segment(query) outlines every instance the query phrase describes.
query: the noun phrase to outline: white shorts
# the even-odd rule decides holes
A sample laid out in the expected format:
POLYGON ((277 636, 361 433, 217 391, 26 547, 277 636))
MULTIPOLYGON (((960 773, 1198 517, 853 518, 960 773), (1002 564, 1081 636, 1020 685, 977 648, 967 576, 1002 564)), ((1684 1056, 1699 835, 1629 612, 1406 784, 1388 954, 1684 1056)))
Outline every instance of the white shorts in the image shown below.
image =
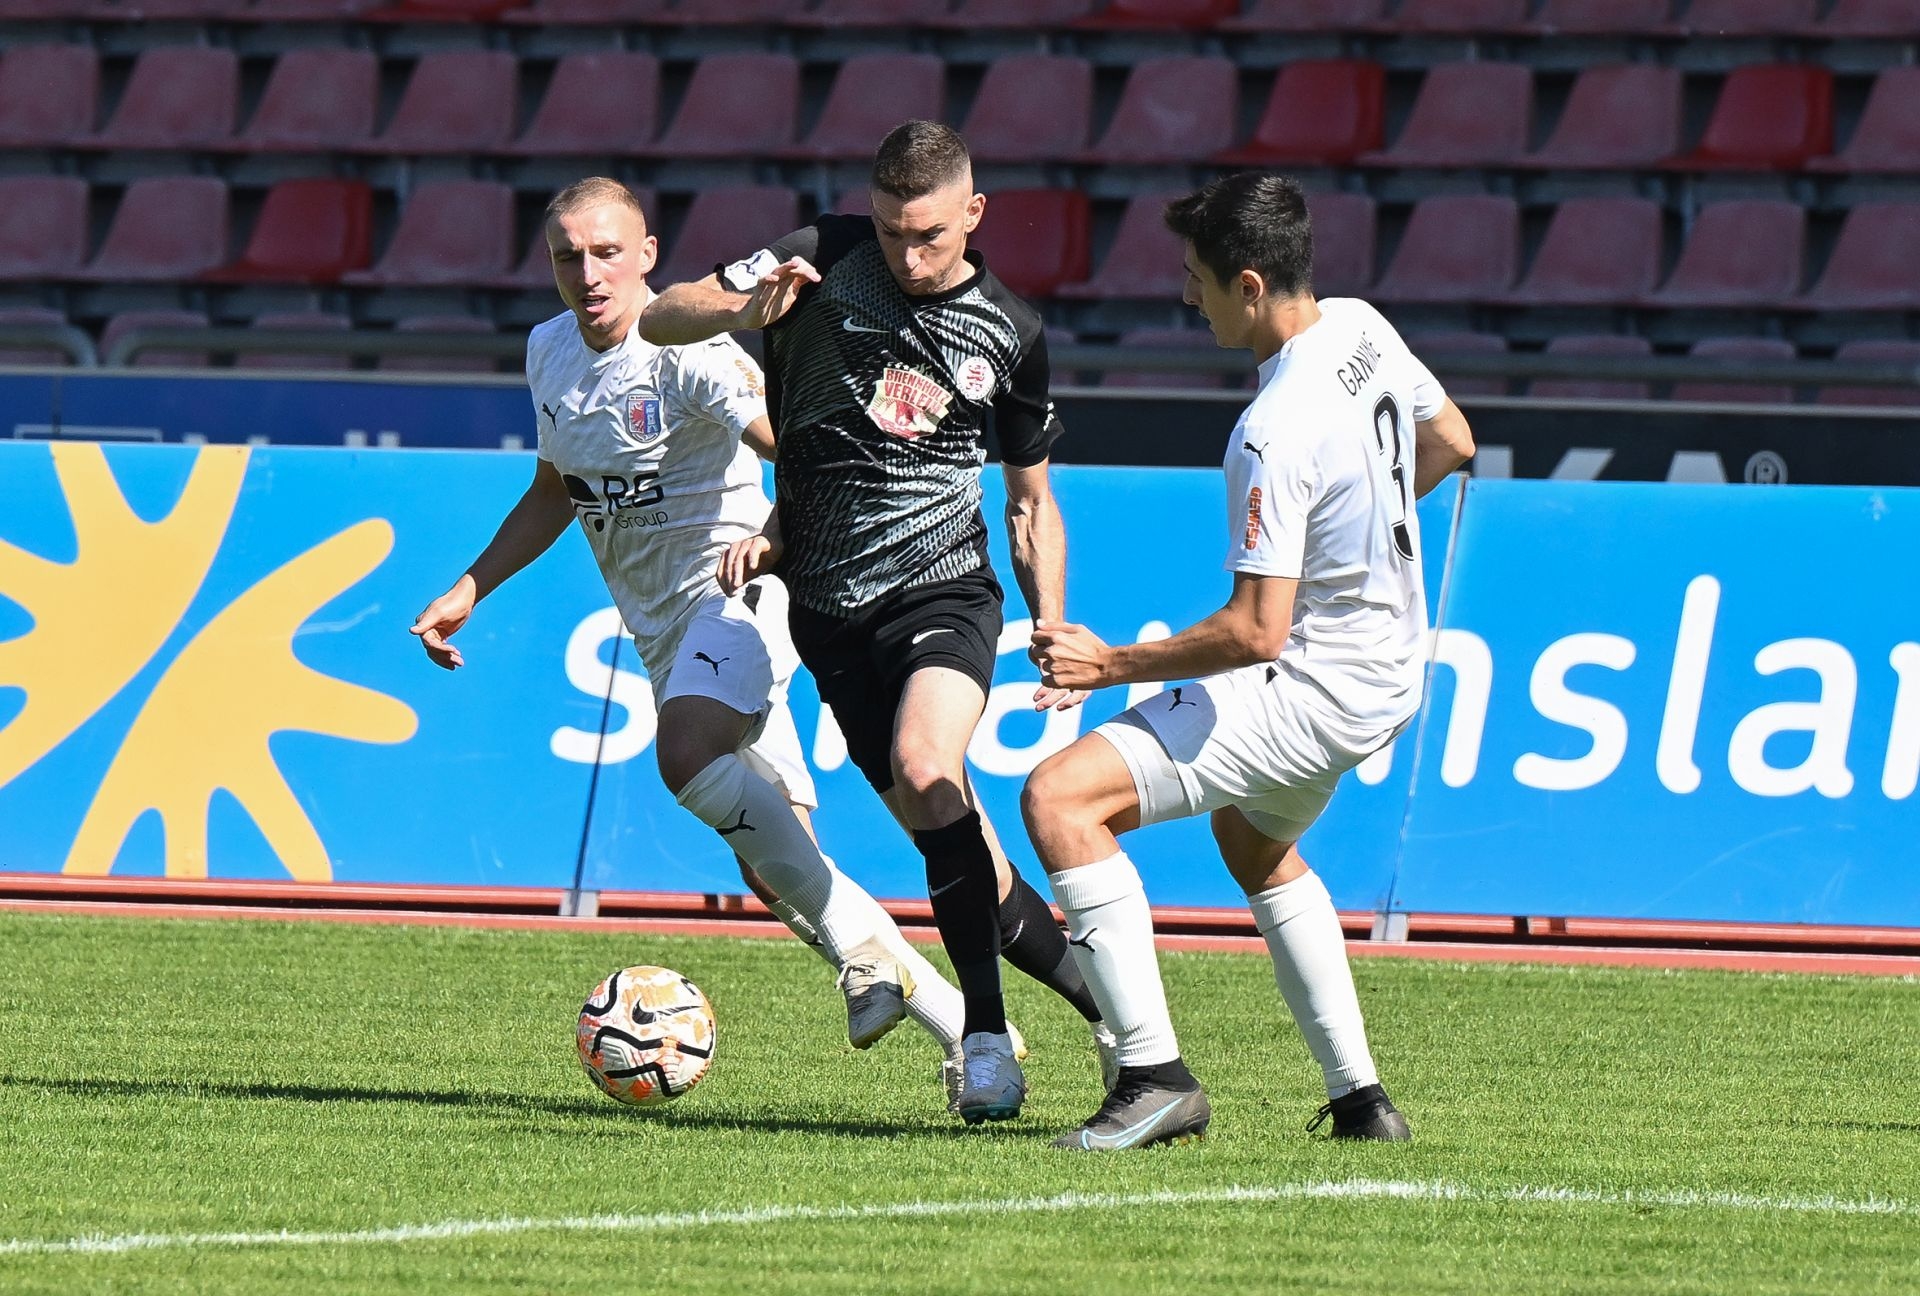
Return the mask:
POLYGON ((676 644, 668 637, 640 647, 652 681, 656 711, 677 696, 707 697, 756 720, 738 753, 752 769, 780 788, 791 802, 811 809, 818 806, 817 794, 787 702, 789 682, 800 664, 787 628, 788 597, 779 580, 764 576, 731 598, 716 593, 702 602, 680 630, 676 644))
POLYGON ((1282 666, 1263 663, 1171 688, 1094 729, 1118 751, 1134 778, 1142 825, 1195 816, 1228 806, 1237 806, 1264 836, 1282 842, 1297 841, 1323 812, 1341 776, 1394 735, 1389 733, 1359 752, 1340 738, 1332 704, 1317 687, 1282 666))

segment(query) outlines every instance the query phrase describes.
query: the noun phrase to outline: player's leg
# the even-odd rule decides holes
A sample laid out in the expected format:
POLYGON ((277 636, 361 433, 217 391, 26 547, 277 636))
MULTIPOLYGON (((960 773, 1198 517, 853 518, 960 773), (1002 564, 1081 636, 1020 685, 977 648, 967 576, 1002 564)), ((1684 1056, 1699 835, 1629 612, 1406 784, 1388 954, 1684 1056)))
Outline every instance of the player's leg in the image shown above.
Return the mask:
MULTIPOLYGON (((1327 888, 1300 855, 1295 842, 1312 820, 1301 822, 1302 802, 1295 794, 1271 813, 1255 808, 1221 807, 1210 816, 1213 834, 1229 871, 1246 892, 1256 925, 1268 945, 1280 993, 1324 1075, 1329 1101, 1314 1124, 1331 1114, 1335 1137, 1396 1141, 1411 1138, 1406 1123, 1379 1085, 1338 918, 1327 888)), ((1315 816, 1319 812, 1310 795, 1304 804, 1315 816)))

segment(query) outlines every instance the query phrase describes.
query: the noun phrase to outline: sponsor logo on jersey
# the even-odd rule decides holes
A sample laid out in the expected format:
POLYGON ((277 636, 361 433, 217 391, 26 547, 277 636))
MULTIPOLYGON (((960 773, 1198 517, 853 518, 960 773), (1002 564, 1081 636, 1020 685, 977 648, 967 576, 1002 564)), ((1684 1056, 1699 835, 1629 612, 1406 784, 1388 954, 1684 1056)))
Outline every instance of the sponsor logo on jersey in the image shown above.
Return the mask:
POLYGON ((983 401, 993 393, 997 382, 990 362, 982 356, 975 355, 964 359, 956 370, 956 381, 960 392, 968 399, 976 402, 983 401))
POLYGON ((598 490, 586 480, 573 474, 563 474, 563 479, 577 516, 596 533, 604 532, 609 522, 621 530, 662 526, 672 521, 669 513, 658 506, 664 495, 657 483, 657 474, 647 473, 630 480, 617 474, 602 474, 598 490))
POLYGON ((867 411, 873 422, 885 432, 904 439, 913 439, 935 432, 951 406, 952 394, 931 378, 913 370, 889 366, 883 373, 867 411))
POLYGON ((1262 498, 1262 489, 1256 486, 1251 489, 1248 496, 1248 512, 1244 538, 1244 548, 1249 551, 1256 548, 1260 531, 1262 498))
POLYGON ((664 435, 664 424, 661 407, 663 403, 659 397, 636 394, 627 396, 627 419, 630 432, 637 444, 642 446, 649 445, 664 435))
POLYGON ((764 396, 765 390, 761 372, 750 359, 743 356, 735 356, 733 363, 742 376, 744 390, 750 395, 756 397, 764 396))

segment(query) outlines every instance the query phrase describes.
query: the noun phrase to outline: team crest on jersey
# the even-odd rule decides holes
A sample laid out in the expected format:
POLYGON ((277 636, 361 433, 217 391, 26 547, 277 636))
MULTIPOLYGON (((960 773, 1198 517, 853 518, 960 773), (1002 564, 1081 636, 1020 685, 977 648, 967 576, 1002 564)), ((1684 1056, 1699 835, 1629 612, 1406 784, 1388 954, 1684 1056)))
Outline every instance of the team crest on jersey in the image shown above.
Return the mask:
POLYGON ((951 406, 952 394, 931 378, 910 369, 887 367, 883 373, 867 411, 873 422, 885 432, 904 439, 914 439, 935 432, 951 406))
POLYGON ((994 371, 989 361, 981 356, 975 355, 964 359, 956 370, 955 375, 960 392, 970 401, 981 402, 991 395, 996 385, 994 371))
POLYGON ((630 394, 627 400, 627 416, 629 431, 638 445, 646 446, 659 439, 664 434, 664 423, 661 407, 662 403, 659 397, 630 394))

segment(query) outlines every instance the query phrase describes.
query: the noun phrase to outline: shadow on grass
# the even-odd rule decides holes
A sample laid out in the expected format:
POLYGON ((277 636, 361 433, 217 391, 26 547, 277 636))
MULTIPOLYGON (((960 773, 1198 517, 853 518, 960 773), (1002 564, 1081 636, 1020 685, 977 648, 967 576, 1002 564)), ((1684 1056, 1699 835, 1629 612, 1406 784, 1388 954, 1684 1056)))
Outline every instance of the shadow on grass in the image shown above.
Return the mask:
POLYGON ((761 1114, 731 1114, 698 1109, 642 1109, 591 1098, 557 1099, 510 1093, 460 1090, 431 1090, 265 1083, 246 1084, 195 1080, 137 1080, 114 1078, 59 1078, 0 1074, 0 1088, 22 1088, 87 1097, 148 1097, 318 1103, 409 1104, 433 1107, 467 1108, 503 1114, 543 1113, 610 1124, 653 1124, 669 1128, 813 1133, 878 1138, 947 1133, 945 1124, 761 1114))

